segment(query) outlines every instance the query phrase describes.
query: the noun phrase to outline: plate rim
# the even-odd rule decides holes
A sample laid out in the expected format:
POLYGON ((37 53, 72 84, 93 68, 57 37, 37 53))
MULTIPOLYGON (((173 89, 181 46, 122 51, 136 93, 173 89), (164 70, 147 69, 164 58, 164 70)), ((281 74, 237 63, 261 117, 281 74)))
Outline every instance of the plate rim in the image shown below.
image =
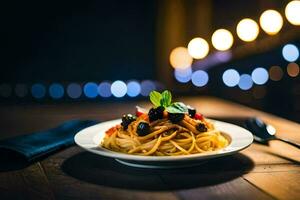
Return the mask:
POLYGON ((217 120, 208 119, 217 125, 222 125, 229 126, 233 128, 238 129, 244 133, 243 135, 247 140, 244 145, 231 149, 233 144, 236 145, 238 141, 234 141, 232 137, 232 133, 229 133, 223 130, 220 131, 230 136, 232 141, 228 146, 222 149, 205 153, 192 154, 188 155, 170 156, 147 156, 128 154, 112 151, 101 147, 95 143, 91 144, 96 134, 105 134, 106 129, 101 131, 100 133, 92 130, 100 128, 100 127, 108 124, 112 126, 121 122, 121 119, 113 119, 115 120, 110 120, 102 122, 86 128, 80 131, 74 136, 74 140, 77 145, 85 150, 102 156, 109 157, 115 159, 127 160, 132 161, 155 162, 167 162, 178 161, 201 160, 208 159, 212 158, 221 157, 233 154, 243 150, 250 146, 253 142, 253 137, 252 133, 244 128, 234 124, 217 120), (88 139, 84 142, 82 141, 88 139), (87 145, 82 143, 87 143, 87 145))

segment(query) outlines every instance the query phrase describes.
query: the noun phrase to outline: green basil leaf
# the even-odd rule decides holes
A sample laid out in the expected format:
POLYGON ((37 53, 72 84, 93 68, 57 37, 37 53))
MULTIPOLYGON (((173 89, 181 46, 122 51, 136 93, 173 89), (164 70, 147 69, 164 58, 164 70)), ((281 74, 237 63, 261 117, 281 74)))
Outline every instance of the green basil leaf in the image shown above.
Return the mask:
POLYGON ((186 105, 181 102, 176 102, 172 104, 166 108, 167 112, 172 113, 187 113, 188 111, 188 109, 186 105))
POLYGON ((180 102, 176 102, 174 103, 170 106, 167 108, 171 107, 170 108, 169 110, 172 112, 170 113, 186 113, 188 112, 188 108, 184 103, 180 102))
POLYGON ((157 107, 161 105, 161 102, 162 96, 159 92, 155 91, 152 91, 150 94, 150 100, 155 107, 157 107))
POLYGON ((162 96, 160 103, 162 106, 167 107, 171 105, 172 100, 172 96, 170 91, 166 90, 161 94, 162 96))
POLYGON ((184 113, 186 112, 181 112, 183 111, 177 108, 172 106, 168 106, 166 109, 167 112, 170 113, 184 113))

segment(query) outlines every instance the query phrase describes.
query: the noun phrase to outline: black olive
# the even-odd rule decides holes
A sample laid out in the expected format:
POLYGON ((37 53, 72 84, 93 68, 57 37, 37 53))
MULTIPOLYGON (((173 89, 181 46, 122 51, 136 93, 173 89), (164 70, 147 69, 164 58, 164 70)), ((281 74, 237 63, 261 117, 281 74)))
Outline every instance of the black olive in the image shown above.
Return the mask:
POLYGON ((128 115, 123 115, 122 120, 121 126, 122 125, 124 129, 125 131, 127 129, 129 124, 134 121, 136 120, 136 116, 130 115, 132 114, 126 114, 128 115))
POLYGON ((177 123, 183 120, 184 118, 184 113, 169 113, 168 116, 169 118, 172 123, 177 123))
POLYGON ((150 131, 150 125, 148 123, 144 122, 140 122, 137 127, 137 131, 135 132, 137 132, 139 136, 143 136, 147 135, 150 131))
POLYGON ((157 117, 155 108, 151 108, 148 113, 149 119, 151 121, 157 120, 157 117))
POLYGON ((207 130, 207 126, 206 128, 205 124, 201 123, 199 123, 196 125, 196 129, 201 132, 206 132, 207 130))
POLYGON ((156 108, 157 114, 160 120, 161 119, 163 118, 163 111, 166 109, 162 106, 160 106, 156 108))
POLYGON ((196 109, 191 107, 188 107, 188 113, 190 117, 194 118, 194 117, 196 113, 196 109))
POLYGON ((149 118, 150 122, 160 119, 164 118, 163 117, 163 115, 164 107, 160 106, 156 108, 151 108, 148 113, 149 118))

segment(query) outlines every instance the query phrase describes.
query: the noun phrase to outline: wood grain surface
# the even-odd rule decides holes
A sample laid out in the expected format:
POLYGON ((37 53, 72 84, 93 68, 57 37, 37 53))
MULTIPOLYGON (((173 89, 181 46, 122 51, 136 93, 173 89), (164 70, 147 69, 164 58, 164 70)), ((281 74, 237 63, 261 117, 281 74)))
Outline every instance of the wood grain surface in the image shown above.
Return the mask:
MULTIPOLYGON (((102 157, 86 152, 75 146, 66 149, 56 153, 40 161, 18 169, 0 171, 0 199, 118 199, 168 199, 172 200, 179 199, 191 200, 196 199, 300 199, 300 150, 279 141, 272 141, 269 146, 254 143, 250 147, 235 155, 209 161, 196 167, 179 169, 165 170, 143 169, 133 168, 122 165, 111 159, 102 157)), ((0 138, 4 138, 51 128, 65 121, 72 119, 96 119, 102 121, 118 118, 125 113, 134 112, 136 104, 149 107, 147 102, 126 102, 124 103, 106 103, 92 104, 88 103, 49 105, 30 105, 0 106, 0 113, 2 120, 0 127, 0 138)), ((300 124, 230 102, 210 97, 189 97, 180 100, 195 107, 203 114, 212 118, 232 118, 258 116, 275 126, 279 135, 295 141, 300 142, 300 124)))

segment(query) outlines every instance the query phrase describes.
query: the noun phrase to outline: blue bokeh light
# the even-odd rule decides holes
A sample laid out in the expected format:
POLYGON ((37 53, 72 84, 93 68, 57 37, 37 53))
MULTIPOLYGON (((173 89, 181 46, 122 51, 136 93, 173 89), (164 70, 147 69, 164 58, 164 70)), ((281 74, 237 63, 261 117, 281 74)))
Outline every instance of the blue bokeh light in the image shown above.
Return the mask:
POLYGON ((209 76, 208 76, 207 72, 206 72, 202 70, 197 70, 199 71, 195 71, 192 75, 191 80, 192 78, 192 82, 195 86, 200 87, 202 87, 206 85, 207 84, 209 80, 209 76))
POLYGON ((89 82, 84 85, 84 89, 83 90, 86 97, 91 98, 96 98, 98 95, 98 85, 95 83, 93 82, 89 82))
POLYGON ((282 54, 285 60, 289 62, 293 62, 297 60, 299 57, 299 50, 295 45, 291 44, 286 44, 283 48, 282 50, 282 54))
POLYGON ((76 83, 72 83, 68 85, 67 88, 67 93, 70 98, 75 99, 79 98, 82 94, 82 89, 80 85, 76 83))
POLYGON ((50 97, 52 97, 54 99, 59 99, 63 97, 64 93, 64 89, 62 85, 57 83, 54 83, 50 85, 49 89, 49 93, 50 97))
POLYGON ((150 92, 156 89, 155 83, 153 81, 149 80, 145 80, 141 82, 141 95, 143 96, 147 96, 151 93, 150 92))
POLYGON ((242 74, 240 77, 239 83, 238 85, 240 89, 245 90, 249 90, 253 85, 252 79, 250 75, 246 74, 242 74))
POLYGON ((129 81, 127 84, 127 95, 131 97, 135 97, 139 95, 141 91, 141 85, 136 81, 129 81))
POLYGON ((45 97, 46 93, 46 89, 45 86, 39 83, 35 83, 37 84, 32 85, 31 89, 31 93, 33 97, 37 99, 41 99, 41 98, 45 97))
POLYGON ((269 77, 268 71, 265 69, 260 67, 255 69, 254 69, 251 75, 253 82, 259 85, 263 85, 264 84, 268 81, 269 77))
POLYGON ((223 81, 225 85, 229 87, 233 87, 237 85, 238 85, 240 79, 240 75, 239 75, 238 71, 237 71, 233 69, 229 69, 225 71, 222 76, 223 81))
POLYGON ((181 69, 175 69, 174 71, 174 75, 177 81, 182 83, 186 83, 190 81, 191 79, 192 74, 192 70, 191 67, 187 67, 189 68, 181 69))
POLYGON ((113 82, 111 86, 111 92, 113 95, 114 96, 118 98, 120 98, 124 96, 125 96, 125 95, 127 92, 127 87, 125 83, 122 81, 118 80, 114 82, 113 82))
POLYGON ((98 88, 98 92, 101 97, 105 97, 106 98, 111 96, 112 95, 111 90, 111 84, 108 82, 103 82, 99 84, 98 88))

